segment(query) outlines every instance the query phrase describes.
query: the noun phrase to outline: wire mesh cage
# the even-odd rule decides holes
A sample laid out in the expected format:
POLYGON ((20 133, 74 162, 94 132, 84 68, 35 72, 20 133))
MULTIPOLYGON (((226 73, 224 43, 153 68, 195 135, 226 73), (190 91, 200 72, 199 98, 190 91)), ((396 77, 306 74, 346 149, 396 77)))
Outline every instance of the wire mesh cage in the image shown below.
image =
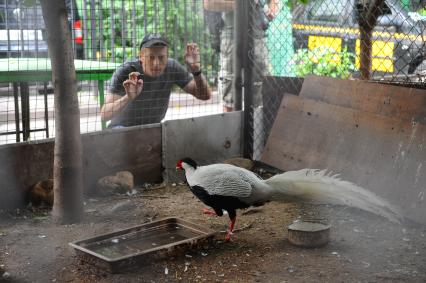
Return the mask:
MULTIPOLYGON (((149 34, 159 34, 168 40, 167 57, 169 75, 151 80, 146 70, 143 78, 146 88, 168 88, 160 99, 157 90, 147 94, 148 107, 145 107, 144 116, 156 117, 142 122, 146 123, 159 122, 165 119, 172 119, 212 114, 222 112, 214 89, 212 98, 206 102, 188 94, 187 83, 198 74, 187 67, 185 55, 188 43, 197 43, 200 53, 201 77, 213 88, 218 64, 216 51, 212 48, 210 35, 206 27, 202 2, 193 0, 183 1, 155 0, 136 1, 94 0, 66 0, 66 5, 73 46, 78 85, 78 92, 81 120, 81 133, 104 130, 110 122, 102 120, 101 109, 108 100, 114 71, 127 62, 136 62, 139 72, 140 45, 143 38, 149 34), (171 58, 174 65, 169 67, 171 58)), ((40 4, 36 1, 1 0, 0 5, 2 17, 0 26, 5 36, 0 40, 2 61, 0 111, 0 144, 54 137, 55 132, 53 88, 47 45, 45 28, 40 4)), ((128 115, 138 116, 140 112, 135 112, 128 115)))
MULTIPOLYGON (((147 123, 170 119, 200 116, 242 109, 246 109, 245 130, 246 155, 258 159, 276 115, 283 94, 287 92, 297 94, 305 76, 310 74, 333 77, 357 79, 367 74, 367 79, 405 84, 417 87, 424 85, 426 64, 425 29, 425 14, 423 1, 393 0, 368 1, 346 0, 312 0, 305 4, 301 1, 273 0, 229 1, 227 8, 213 1, 203 0, 140 0, 66 0, 66 4, 77 73, 82 133, 104 130, 110 123, 102 119, 101 108, 105 103, 111 90, 111 75, 125 62, 139 62, 141 40, 148 34, 160 34, 168 40, 168 57, 176 60, 188 77, 181 84, 171 81, 170 93, 159 99, 152 91, 149 105, 143 113, 157 117, 147 123), (194 77, 185 65, 186 44, 196 42, 200 51, 201 71, 212 91, 212 98, 203 102, 188 94, 184 84, 194 77)), ((0 85, 0 144, 53 137, 55 132, 53 92, 44 24, 39 4, 25 5, 26 1, 0 0, 0 58, 1 62, 0 85)))

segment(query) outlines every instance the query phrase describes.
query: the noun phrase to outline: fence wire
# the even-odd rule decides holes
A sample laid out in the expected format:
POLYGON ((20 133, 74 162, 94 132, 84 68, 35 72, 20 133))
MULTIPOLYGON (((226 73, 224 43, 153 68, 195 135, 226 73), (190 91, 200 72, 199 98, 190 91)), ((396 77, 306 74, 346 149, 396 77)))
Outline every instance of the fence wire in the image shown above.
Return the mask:
MULTIPOLYGON (((250 80, 238 87, 245 88, 244 109, 250 112, 245 128, 248 137, 245 141, 252 157, 258 160, 276 115, 283 94, 287 92, 297 94, 305 76, 311 74, 344 78, 358 78, 360 74, 361 54, 364 50, 360 35, 359 23, 372 30, 371 59, 371 79, 419 87, 424 86, 426 69, 425 18, 424 2, 420 0, 384 0, 373 26, 365 26, 366 7, 361 6, 382 1, 332 0, 311 0, 305 5, 298 1, 278 0, 250 0, 241 2, 247 7, 248 18, 243 35, 235 34, 234 11, 208 11, 204 5, 209 0, 66 0, 75 58, 83 69, 78 84, 82 133, 103 130, 109 124, 101 121, 100 108, 111 85, 109 78, 118 65, 138 57, 140 42, 145 35, 152 33, 163 34, 169 41, 168 55, 184 65, 185 45, 190 42, 196 42, 200 48, 202 71, 213 90, 212 100, 206 101, 197 100, 177 86, 172 89, 165 119, 171 119, 200 116, 235 110, 235 53, 244 59, 243 68, 252 70, 250 80), (243 38, 252 44, 250 49, 234 50, 235 41, 243 38)), ((33 1, 0 0, 0 144, 55 137, 53 86, 48 77, 39 75, 51 68, 44 60, 48 55, 41 9, 38 4, 29 6, 23 5, 33 1), (30 76, 23 80, 22 75, 36 67, 37 76, 30 76)))
POLYGON ((246 105, 246 109, 251 110, 252 115, 246 126, 251 135, 245 142, 253 159, 259 160, 284 93, 298 94, 305 76, 309 74, 348 79, 359 79, 362 53, 366 42, 361 36, 360 30, 371 30, 371 65, 370 70, 371 80, 424 88, 426 75, 426 13, 421 1, 386 0, 382 1, 334 0, 311 0, 305 5, 297 1, 277 0, 264 1, 252 0, 248 34, 255 47, 249 51, 249 59, 253 69, 253 97, 260 96, 260 100, 255 98, 252 105, 246 105), (371 20, 368 13, 373 3, 382 3, 377 8, 376 20, 371 20), (255 31, 264 27, 264 36, 261 40, 255 31), (262 91, 256 90, 257 85, 262 83, 262 91), (266 45, 265 52, 258 52, 264 49, 259 45, 266 45))
MULTIPOLYGON (((104 103, 111 85, 110 78, 114 70, 123 63, 138 58, 140 43, 146 34, 160 34, 168 40, 168 57, 173 58, 183 66, 183 71, 187 72, 184 55, 187 43, 196 42, 200 50, 202 73, 213 89, 212 99, 205 101, 199 100, 188 94, 176 84, 172 87, 167 112, 163 120, 194 117, 222 112, 222 108, 215 86, 217 80, 218 54, 211 46, 211 36, 205 22, 203 1, 197 0, 174 1, 170 0, 131 0, 127 1, 115 0, 66 0, 69 25, 72 32, 72 42, 75 53, 81 121, 81 133, 104 130, 110 122, 102 122, 100 109, 104 103)), ((0 58, 1 62, 0 79, 0 144, 55 137, 53 87, 49 76, 46 72, 50 71, 50 62, 46 60, 48 53, 45 30, 41 7, 37 1, 0 0, 0 58)), ((153 91, 147 116, 157 111, 162 103, 157 100, 153 91)))

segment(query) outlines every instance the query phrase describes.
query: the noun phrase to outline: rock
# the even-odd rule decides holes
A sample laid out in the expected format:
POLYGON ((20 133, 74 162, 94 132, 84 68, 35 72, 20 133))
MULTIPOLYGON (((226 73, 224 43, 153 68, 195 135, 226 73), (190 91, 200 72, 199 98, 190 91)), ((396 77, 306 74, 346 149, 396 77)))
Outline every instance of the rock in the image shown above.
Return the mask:
POLYGON ((116 173, 116 175, 112 176, 106 176, 99 179, 97 183, 97 187, 100 192, 105 194, 124 193, 131 192, 134 187, 134 178, 131 172, 127 171, 121 171, 116 173))
POLYGON ((53 184, 53 179, 48 179, 46 180, 42 180, 38 182, 30 187, 27 193, 27 197, 28 203, 31 203, 33 207, 38 207, 44 205, 48 206, 52 206, 53 204, 54 199, 53 184))
POLYGON ((134 188, 134 178, 132 173, 128 171, 121 171, 116 174, 116 175, 122 183, 127 185, 130 189, 130 190, 134 188))
POLYGON ((244 158, 236 157, 237 158, 233 158, 225 160, 223 163, 228 164, 234 165, 239 167, 244 168, 251 171, 252 170, 254 166, 254 162, 252 160, 244 158))
POLYGON ((11 277, 10 273, 6 272, 5 271, 2 275, 2 278, 7 280, 8 279, 11 277))

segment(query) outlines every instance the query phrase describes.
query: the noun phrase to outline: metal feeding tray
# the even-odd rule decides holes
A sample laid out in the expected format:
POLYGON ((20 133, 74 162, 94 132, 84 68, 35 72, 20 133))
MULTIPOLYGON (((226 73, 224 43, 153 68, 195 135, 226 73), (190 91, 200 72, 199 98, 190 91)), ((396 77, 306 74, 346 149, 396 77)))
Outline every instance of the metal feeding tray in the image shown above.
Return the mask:
POLYGON ((196 248, 211 242, 214 236, 215 232, 206 228, 181 219, 172 217, 155 221, 137 226, 87 239, 69 243, 75 250, 77 255, 84 261, 108 270, 113 273, 119 272, 129 268, 136 267, 144 263, 167 256, 174 255, 180 252, 185 252, 192 248, 196 248))

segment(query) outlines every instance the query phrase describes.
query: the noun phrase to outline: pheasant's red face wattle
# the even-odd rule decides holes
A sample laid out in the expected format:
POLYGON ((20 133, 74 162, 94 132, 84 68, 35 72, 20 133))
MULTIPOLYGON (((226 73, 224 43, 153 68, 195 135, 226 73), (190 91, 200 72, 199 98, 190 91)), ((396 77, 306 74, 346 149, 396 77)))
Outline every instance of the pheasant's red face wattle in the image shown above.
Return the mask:
POLYGON ((182 161, 180 160, 179 160, 176 165, 176 169, 183 169, 182 165, 182 161))

